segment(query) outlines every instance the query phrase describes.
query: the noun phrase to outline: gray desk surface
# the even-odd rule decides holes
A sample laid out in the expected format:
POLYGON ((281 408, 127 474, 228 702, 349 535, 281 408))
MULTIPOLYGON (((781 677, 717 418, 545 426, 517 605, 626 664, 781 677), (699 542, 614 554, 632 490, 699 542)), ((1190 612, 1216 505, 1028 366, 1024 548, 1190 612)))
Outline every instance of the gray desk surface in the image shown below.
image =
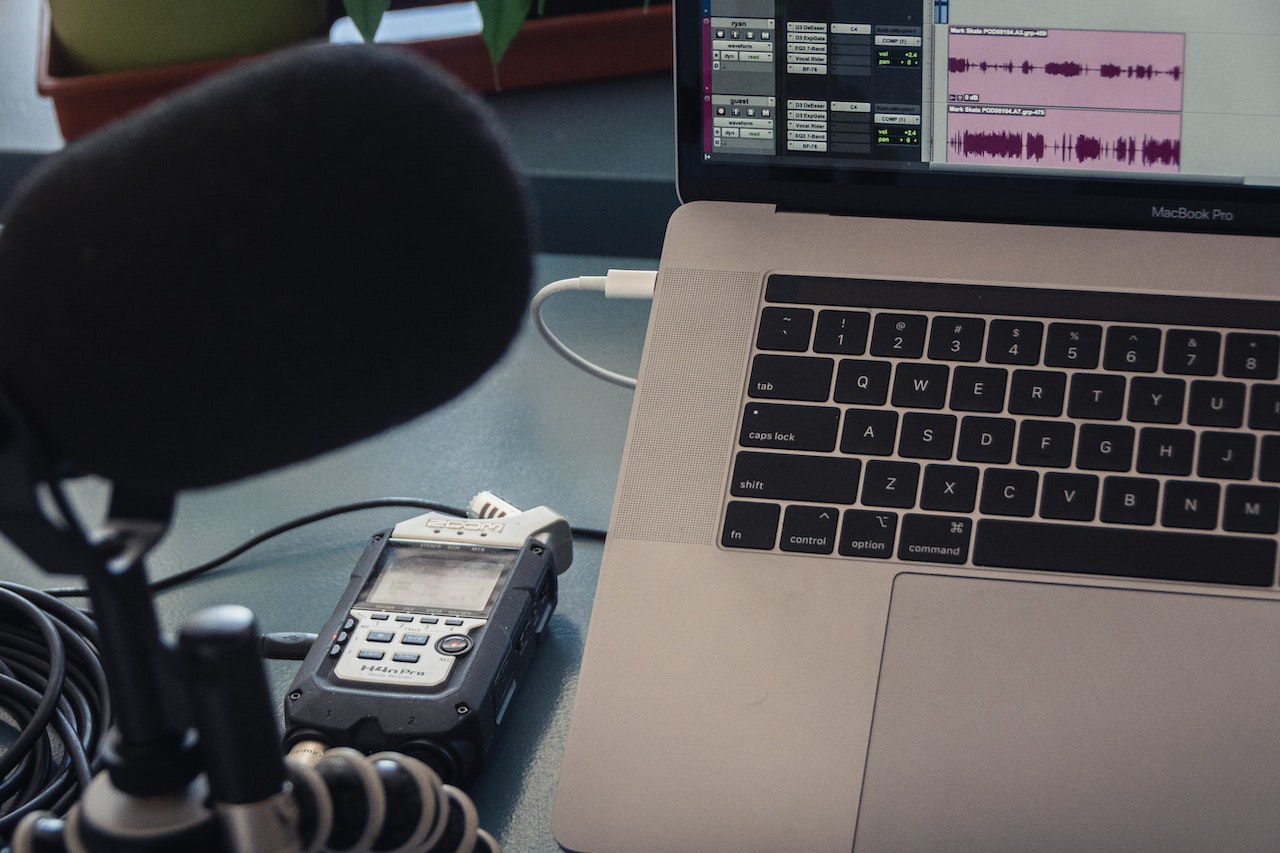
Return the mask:
MULTIPOLYGON (((553 355, 527 327, 502 362, 466 394, 401 428, 292 468, 181 496, 171 532, 151 559, 151 575, 159 577, 214 556, 270 526, 321 508, 372 496, 407 495, 463 506, 474 492, 489 488, 519 505, 547 504, 581 527, 607 525, 632 394, 584 375, 553 355)), ((516 157, 533 182, 543 221, 625 223, 582 235, 544 239, 545 248, 568 247, 573 254, 544 253, 537 258, 535 285, 571 275, 601 273, 611 266, 653 267, 667 207, 673 206, 669 83, 663 78, 638 78, 495 96, 492 102, 513 140, 516 157), (639 244, 615 237, 629 218, 649 233, 639 244), (656 204, 635 211, 619 187, 633 194, 652 190, 656 204), (584 198, 599 205, 589 213, 574 205, 584 198), (640 246, 627 258, 617 248, 640 246)), ((578 542, 574 564, 562 578, 561 597, 545 643, 498 743, 491 766, 473 789, 483 823, 510 851, 551 851, 550 810, 600 558, 600 545, 578 542)), ((253 607, 264 631, 316 630, 330 612, 368 535, 414 513, 384 509, 336 518, 269 542, 208 577, 159 596, 162 627, 169 633, 199 607, 231 601, 253 607)), ((61 145, 51 107, 34 93, 35 0, 0 0, 0 200, 5 171, 19 172, 61 145)), ((548 301, 546 315, 553 328, 585 355, 624 373, 637 369, 648 310, 647 302, 607 301, 597 294, 571 294, 548 301)), ((0 577, 37 586, 59 585, 65 579, 44 575, 0 540, 0 577)), ((107 489, 90 479, 74 483, 73 494, 91 520, 99 517, 107 489)), ((297 665, 274 663, 268 667, 275 692, 281 696, 297 665)))

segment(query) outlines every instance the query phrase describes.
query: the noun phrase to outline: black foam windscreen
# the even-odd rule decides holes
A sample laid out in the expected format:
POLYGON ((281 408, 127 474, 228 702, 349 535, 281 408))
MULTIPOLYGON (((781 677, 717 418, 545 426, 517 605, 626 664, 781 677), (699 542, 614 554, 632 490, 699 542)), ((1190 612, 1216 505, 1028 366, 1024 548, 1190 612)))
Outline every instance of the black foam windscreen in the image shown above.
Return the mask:
POLYGON ((0 383, 26 417, 50 461, 139 489, 163 493, 226 482, 311 457, 412 419, 466 388, 507 350, 528 301, 532 237, 523 187, 484 105, 436 68, 384 47, 318 47, 297 48, 213 78, 64 148, 23 181, 0 216, 0 383))

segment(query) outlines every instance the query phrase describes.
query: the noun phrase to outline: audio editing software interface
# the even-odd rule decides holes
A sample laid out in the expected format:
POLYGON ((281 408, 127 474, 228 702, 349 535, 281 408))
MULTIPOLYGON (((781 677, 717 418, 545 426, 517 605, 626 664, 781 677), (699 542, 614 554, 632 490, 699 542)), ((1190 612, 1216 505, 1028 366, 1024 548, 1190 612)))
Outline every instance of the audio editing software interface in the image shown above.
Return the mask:
POLYGON ((1022 168, 1088 171, 1097 174, 1159 173, 1167 176, 1280 184, 1280 28, 1280 3, 1275 0, 1079 0, 1038 3, 990 0, 703 0, 704 159, 727 157, 790 165, 962 168, 1022 168))

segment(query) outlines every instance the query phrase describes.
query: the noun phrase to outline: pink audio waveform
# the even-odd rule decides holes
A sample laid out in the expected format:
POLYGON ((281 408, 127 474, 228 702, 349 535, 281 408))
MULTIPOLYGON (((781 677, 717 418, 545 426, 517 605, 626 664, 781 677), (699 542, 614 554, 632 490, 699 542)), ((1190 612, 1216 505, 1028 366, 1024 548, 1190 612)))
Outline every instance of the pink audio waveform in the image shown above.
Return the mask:
POLYGON ((1142 33, 1117 31, 1044 30, 1039 37, 993 35, 980 28, 952 26, 948 35, 948 98, 950 102, 1173 111, 1181 110, 1185 75, 1184 57, 1185 37, 1182 33, 1142 33))
POLYGON ((1051 109, 1024 115, 993 110, 985 113, 952 105, 948 113, 947 163, 982 163, 1043 168, 1130 171, 1178 172, 1181 164, 1181 119, 1177 113, 1150 113, 1095 110, 1051 109))
POLYGON ((1065 135, 1050 140, 1040 133, 966 131, 953 134, 948 141, 949 147, 963 159, 985 158, 1021 160, 1040 165, 1047 156, 1084 165, 1105 159, 1129 166, 1176 166, 1180 164, 1180 139, 1156 139, 1144 136, 1140 141, 1133 136, 1105 139, 1083 134, 1065 135))
POLYGON ((994 63, 983 60, 978 61, 953 56, 948 59, 948 71, 953 74, 977 71, 982 73, 1002 71, 1012 74, 1016 72, 1026 75, 1041 73, 1051 76, 1074 78, 1095 74, 1104 79, 1119 79, 1154 80, 1161 77, 1169 77, 1176 81, 1182 77, 1182 69, 1179 65, 1168 69, 1158 69, 1151 65, 1123 65, 1106 62, 1096 67, 1073 61, 1046 62, 1042 67, 1025 58, 1021 63, 1012 62, 994 63))

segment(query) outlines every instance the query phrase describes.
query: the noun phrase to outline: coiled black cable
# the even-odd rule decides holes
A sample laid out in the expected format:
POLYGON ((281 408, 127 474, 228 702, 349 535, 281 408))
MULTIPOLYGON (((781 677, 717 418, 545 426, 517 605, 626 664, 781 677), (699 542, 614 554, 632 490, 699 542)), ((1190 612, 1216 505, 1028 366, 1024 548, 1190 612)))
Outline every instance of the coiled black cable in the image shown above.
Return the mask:
POLYGON ((61 815, 76 799, 93 774, 92 757, 98 754, 100 740, 110 724, 111 714, 105 676, 96 646, 97 628, 82 612, 50 595, 15 584, 0 581, 0 710, 17 725, 18 735, 0 757, 0 840, 8 839, 19 820, 29 812, 42 809, 61 815))

